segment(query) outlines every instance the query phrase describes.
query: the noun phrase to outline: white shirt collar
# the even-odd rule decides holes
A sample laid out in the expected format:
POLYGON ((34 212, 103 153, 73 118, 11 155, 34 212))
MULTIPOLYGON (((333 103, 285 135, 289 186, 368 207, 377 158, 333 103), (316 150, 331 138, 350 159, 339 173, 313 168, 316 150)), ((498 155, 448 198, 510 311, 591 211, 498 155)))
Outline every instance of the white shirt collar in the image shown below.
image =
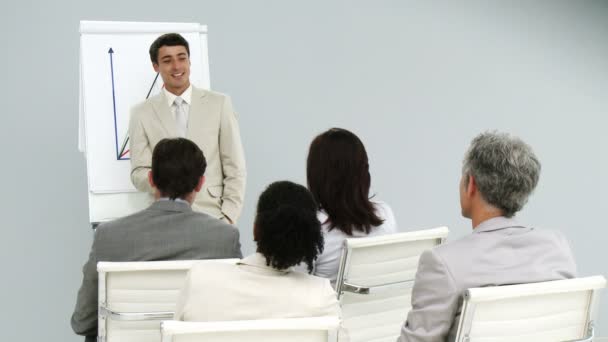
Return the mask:
POLYGON ((181 203, 185 203, 189 205, 191 204, 189 202, 185 200, 180 198, 175 198, 177 199, 173 200, 168 197, 162 197, 157 200, 159 201, 173 201, 181 203))
MULTIPOLYGON (((188 88, 180 95, 179 96, 183 99, 185 103, 189 105, 191 104, 192 90, 192 84, 190 84, 188 88)), ((164 86, 162 89, 168 104, 170 108, 172 107, 175 100, 178 96, 168 91, 164 86)))
POLYGON ((473 233, 479 233, 484 232, 493 231, 506 228, 527 228, 522 225, 513 217, 509 218, 503 216, 499 216, 487 220, 480 223, 474 228, 473 233))

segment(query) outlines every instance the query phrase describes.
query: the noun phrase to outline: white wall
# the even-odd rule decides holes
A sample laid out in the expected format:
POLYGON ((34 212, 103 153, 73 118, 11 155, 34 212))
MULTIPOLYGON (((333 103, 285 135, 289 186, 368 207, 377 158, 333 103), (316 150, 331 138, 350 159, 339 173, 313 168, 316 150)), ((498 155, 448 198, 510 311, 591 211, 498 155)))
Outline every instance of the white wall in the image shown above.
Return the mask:
MULTIPOLYGON (((4 262, 0 340, 79 341, 68 325, 81 277, 80 268, 87 256, 92 238, 87 219, 85 160, 76 150, 78 95, 78 20, 167 21, 199 22, 209 25, 212 87, 231 95, 239 112, 249 171, 246 204, 240 224, 244 253, 252 252, 251 228, 256 197, 271 180, 289 179, 305 183, 305 155, 312 136, 335 125, 355 131, 367 145, 375 193, 393 206, 402 231, 447 224, 456 238, 470 232, 470 222, 460 217, 457 190, 462 155, 472 137, 485 129, 499 129, 517 134, 534 147, 544 167, 539 187, 520 217, 523 222, 563 231, 570 239, 582 275, 608 274, 605 217, 607 211, 608 139, 608 3, 604 1, 470 3, 390 1, 150 1, 132 2, 111 0, 94 2, 61 0, 52 2, 24 1, 4 5, 0 14, 2 83, 0 93, 4 108, 1 141, 4 148, 1 169, 3 230, 0 254, 4 262)), ((600 336, 608 335, 608 296, 605 292, 600 314, 600 336)))

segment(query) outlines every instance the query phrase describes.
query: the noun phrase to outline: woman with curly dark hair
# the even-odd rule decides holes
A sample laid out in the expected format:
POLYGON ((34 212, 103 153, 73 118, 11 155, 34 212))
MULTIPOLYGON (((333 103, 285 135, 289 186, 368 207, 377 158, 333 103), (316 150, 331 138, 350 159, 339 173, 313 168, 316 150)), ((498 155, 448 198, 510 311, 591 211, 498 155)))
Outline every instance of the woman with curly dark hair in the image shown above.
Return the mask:
POLYGON ((327 279, 291 270, 293 266, 304 263, 311 272, 314 261, 323 249, 323 236, 320 223, 317 218, 317 206, 311 193, 303 186, 287 181, 281 181, 270 184, 259 198, 254 226, 254 239, 257 244, 257 252, 239 261, 235 264, 202 262, 195 265, 190 271, 179 299, 175 319, 193 321, 241 320, 319 316, 339 316, 340 310, 336 295, 327 279))
POLYGON ((353 133, 347 130, 339 128, 332 128, 316 137, 311 143, 307 160, 307 176, 308 186, 318 204, 318 217, 321 223, 325 241, 324 250, 314 263, 314 274, 320 276, 328 278, 334 283, 337 276, 343 243, 346 238, 382 235, 397 232, 397 226, 392 210, 386 203, 370 199, 369 193, 371 182, 367 153, 361 140, 353 133))

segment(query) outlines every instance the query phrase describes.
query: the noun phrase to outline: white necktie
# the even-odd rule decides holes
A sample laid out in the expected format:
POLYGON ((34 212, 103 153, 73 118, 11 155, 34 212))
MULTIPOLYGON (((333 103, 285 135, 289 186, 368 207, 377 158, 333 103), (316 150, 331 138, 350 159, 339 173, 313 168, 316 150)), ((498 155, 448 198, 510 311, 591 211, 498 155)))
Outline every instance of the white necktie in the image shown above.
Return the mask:
POLYGON ((180 137, 186 137, 187 127, 187 115, 185 109, 185 101, 181 97, 177 97, 174 101, 175 111, 175 119, 177 131, 180 137))

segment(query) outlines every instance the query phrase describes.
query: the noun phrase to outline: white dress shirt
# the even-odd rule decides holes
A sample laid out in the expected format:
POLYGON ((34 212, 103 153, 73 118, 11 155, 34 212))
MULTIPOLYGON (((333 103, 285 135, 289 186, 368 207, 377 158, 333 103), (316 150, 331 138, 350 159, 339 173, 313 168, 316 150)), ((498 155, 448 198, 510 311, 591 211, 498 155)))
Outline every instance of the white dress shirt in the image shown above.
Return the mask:
MULTIPOLYGON (((179 96, 183 101, 182 105, 185 113, 185 118, 184 122, 187 124, 189 118, 189 114, 191 102, 192 94, 192 84, 179 96)), ((176 116, 176 112, 177 108, 174 104, 175 100, 178 96, 170 92, 164 87, 162 89, 173 117, 173 118, 177 125, 178 123, 176 116)), ((187 127, 178 127, 178 131, 183 132, 187 132, 187 127)))

